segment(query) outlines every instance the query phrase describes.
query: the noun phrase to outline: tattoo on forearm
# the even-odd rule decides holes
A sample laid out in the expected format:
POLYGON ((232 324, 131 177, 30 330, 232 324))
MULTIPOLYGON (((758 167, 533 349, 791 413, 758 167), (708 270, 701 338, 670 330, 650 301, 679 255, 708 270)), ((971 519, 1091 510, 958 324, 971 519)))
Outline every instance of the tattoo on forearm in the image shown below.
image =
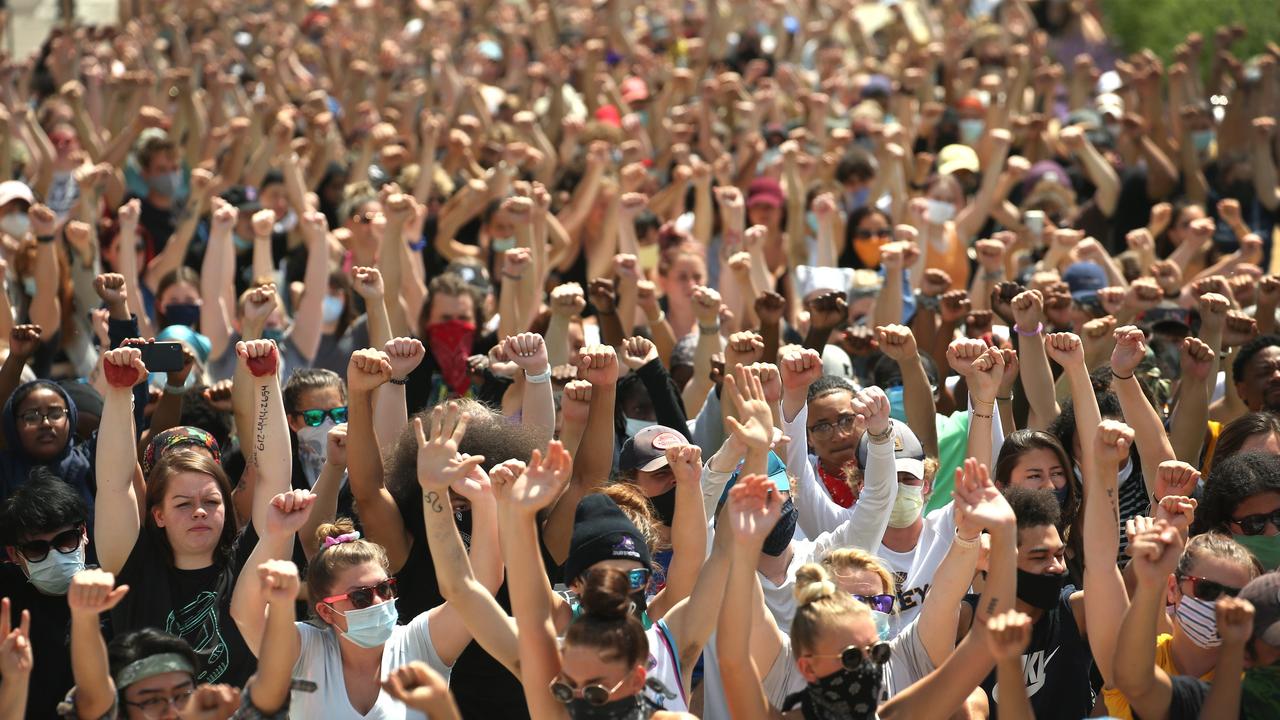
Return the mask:
POLYGON ((986 614, 989 618, 991 616, 995 613, 998 603, 998 598, 992 596, 988 601, 986 610, 986 614))
POLYGON ((270 392, 267 385, 263 385, 260 392, 258 415, 256 425, 256 449, 259 453, 265 451, 266 428, 270 402, 270 392))
POLYGON ((425 503, 433 512, 438 513, 443 512, 443 508, 441 503, 439 494, 434 491, 430 491, 424 496, 425 503))

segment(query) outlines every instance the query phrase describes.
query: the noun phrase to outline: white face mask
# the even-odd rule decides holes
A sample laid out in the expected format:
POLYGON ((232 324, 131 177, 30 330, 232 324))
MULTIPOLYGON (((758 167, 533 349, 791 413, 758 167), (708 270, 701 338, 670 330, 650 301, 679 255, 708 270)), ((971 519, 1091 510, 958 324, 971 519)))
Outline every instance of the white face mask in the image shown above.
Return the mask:
POLYGON ((1217 632, 1216 623, 1216 602, 1204 601, 1184 593, 1175 611, 1175 615, 1182 630, 1196 647, 1208 649, 1220 646, 1222 641, 1217 632))
POLYGON ((655 421, 638 419, 629 417, 625 417, 625 431, 628 437, 634 437, 643 429, 657 424, 655 421))
POLYGON ((19 239, 26 235, 30 228, 30 220, 27 214, 23 212, 12 212, 0 218, 0 230, 16 239, 19 239))
POLYGON ((299 456, 309 484, 314 485, 327 459, 327 437, 330 429, 336 425, 332 418, 326 417, 322 424, 314 427, 305 425, 296 432, 299 442, 299 456))
POLYGON ((276 222, 273 227, 273 232, 277 234, 283 234, 292 231, 297 224, 298 220, 298 216, 294 210, 290 208, 283 218, 276 222))
POLYGON ((888 523, 889 527, 896 528, 904 528, 909 526, 917 520, 924 505, 923 487, 918 485, 906 485, 900 483, 894 505, 892 509, 888 523))
POLYGON ((37 563, 27 561, 26 568, 30 583, 46 595, 66 595, 73 576, 85 568, 85 550, 83 541, 74 553, 64 554, 51 547, 45 559, 37 563))
POLYGON ((926 199, 927 205, 925 213, 925 219, 931 223, 941 225, 953 219, 956 213, 955 205, 949 202, 942 201, 931 199, 926 199))

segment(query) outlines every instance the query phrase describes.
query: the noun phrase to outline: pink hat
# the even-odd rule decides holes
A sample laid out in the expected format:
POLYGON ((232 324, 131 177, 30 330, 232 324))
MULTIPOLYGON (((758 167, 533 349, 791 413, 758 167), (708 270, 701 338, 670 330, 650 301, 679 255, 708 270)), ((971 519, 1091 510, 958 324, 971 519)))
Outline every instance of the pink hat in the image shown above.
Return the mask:
POLYGON ((626 78, 621 84, 620 89, 622 99, 628 103, 645 100, 649 98, 649 91, 646 82, 641 78, 634 76, 626 78))
POLYGON ((751 206, 783 207, 784 203, 784 195, 780 183, 774 178, 763 176, 753 179, 748 188, 746 195, 746 205, 751 206))

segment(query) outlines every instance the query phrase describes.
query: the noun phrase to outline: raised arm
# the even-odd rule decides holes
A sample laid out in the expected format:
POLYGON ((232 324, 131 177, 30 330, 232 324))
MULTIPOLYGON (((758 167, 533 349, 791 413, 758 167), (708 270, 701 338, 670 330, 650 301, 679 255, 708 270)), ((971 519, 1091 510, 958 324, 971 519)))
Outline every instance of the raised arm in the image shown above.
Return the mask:
POLYGON ((1242 717, 1241 703, 1246 651, 1253 632, 1254 608, 1248 600, 1229 596, 1219 599, 1215 605, 1217 632, 1222 641, 1214 670, 1214 679, 1198 717, 1208 719, 1242 717))
POLYGON ((541 441, 550 441, 555 425, 555 411, 546 343, 540 334, 524 332, 507 338, 505 342, 508 356, 523 370, 524 381, 521 421, 522 426, 537 428, 541 441))
MULTIPOLYGON (((210 194, 214 191, 215 179, 209 171, 202 168, 194 168, 191 173, 191 191, 178 217, 178 226, 162 250, 146 266, 142 274, 141 281, 153 292, 157 289, 161 279, 184 264, 191 240, 194 235, 202 214, 210 201, 210 194)), ((120 242, 125 243, 125 238, 121 237, 120 242)), ((129 245, 121 244, 122 249, 129 245)), ((136 219, 134 230, 136 234, 136 219)))
POLYGON ((968 387, 971 405, 967 449, 968 456, 976 458, 982 465, 987 465, 992 459, 993 426, 995 411, 995 397, 1003 368, 1003 355, 997 348, 988 348, 982 340, 958 339, 950 344, 947 354, 949 365, 965 379, 968 387))
MULTIPOLYGON (((979 555, 982 524, 976 517, 972 507, 964 503, 954 504, 956 529, 948 551, 934 573, 931 586, 926 596, 917 622, 921 641, 934 667, 941 666, 954 650, 957 634, 958 610, 972 580, 979 555)), ((963 469, 956 469, 956 485, 973 484, 977 481, 964 478, 964 472, 977 473, 977 462, 970 458, 963 469)))
POLYGON ((60 284, 59 279, 57 248, 55 244, 56 218, 52 210, 43 205, 35 204, 28 211, 31 230, 37 241, 34 275, 36 284, 36 292, 29 307, 28 313, 32 323, 43 327, 42 339, 48 341, 61 327, 61 302, 58 290, 60 284))
POLYGON ((18 628, 11 628, 10 603, 8 597, 0 601, 0 720, 19 720, 26 715, 30 678, 34 662, 30 637, 30 610, 23 610, 18 628))
POLYGON ((141 359, 141 351, 134 347, 122 347, 105 353, 102 362, 103 372, 107 379, 102 420, 99 431, 95 475, 98 493, 95 502, 94 540, 100 565, 109 572, 118 572, 124 565, 136 542, 142 524, 134 484, 135 474, 139 474, 135 439, 132 389, 135 384, 146 381, 147 370, 141 359))
MULTIPOLYGON (((129 590, 127 584, 116 587, 114 574, 101 569, 85 569, 73 576, 67 595, 67 604, 71 613, 70 644, 73 678, 75 682, 75 716, 81 718, 105 718, 116 704, 116 688, 110 673, 107 648, 102 632, 100 616, 115 607, 129 590)), ((9 614, 7 604, 0 625, 9 624, 9 614)))
POLYGON ((314 500, 311 512, 297 534, 307 560, 311 561, 319 551, 320 547, 315 534, 321 524, 333 522, 336 518, 337 505, 340 489, 346 474, 347 460, 347 423, 340 423, 330 429, 326 438, 327 445, 324 465, 312 488, 314 500))
POLYGON ((238 217, 238 209, 220 200, 214 200, 215 207, 200 275, 201 295, 202 299, 200 324, 202 332, 210 341, 210 358, 223 357, 229 344, 231 322, 236 313, 236 300, 233 281, 234 261, 232 230, 238 217))
POLYGON ((1085 365, 1083 347, 1079 337, 1071 333, 1055 333, 1045 336, 1044 342, 1046 352, 1050 358, 1064 368, 1071 390, 1077 433, 1082 448, 1092 447, 1094 435, 1101 419, 1096 397, 1088 371, 1085 365))
POLYGON ((1144 333, 1133 325, 1115 329, 1116 346, 1111 355, 1112 388, 1118 397, 1123 415, 1133 429, 1144 478, 1152 478, 1147 483, 1147 495, 1153 494, 1155 473, 1163 461, 1175 459, 1175 454, 1158 412, 1147 399, 1135 374, 1138 365, 1145 359, 1147 350, 1144 333))
MULTIPOLYGON (((294 535, 306 524, 316 497, 308 490, 287 490, 274 495, 268 495, 264 503, 266 508, 262 522, 254 521, 254 529, 260 538, 246 561, 245 567, 259 568, 274 561, 287 561, 293 549, 294 535)), ((236 582, 231 599, 230 613, 250 650, 257 656, 264 652, 261 642, 268 639, 264 634, 271 608, 271 586, 263 582, 252 572, 241 572, 236 582)), ((258 498, 265 494, 260 486, 255 493, 255 506, 258 498)))
POLYGON ((323 214, 315 210, 309 210, 300 213, 300 227, 309 253, 304 274, 305 288, 288 337, 302 357, 309 361, 313 360, 318 349, 323 331, 323 300, 327 293, 329 269, 327 239, 326 241, 327 222, 323 214))
POLYGON ((1177 459, 1189 463, 1199 463, 1201 449, 1208 428, 1210 395, 1207 380, 1214 363, 1214 351, 1202 340, 1192 337, 1183 338, 1180 349, 1180 377, 1184 379, 1179 383, 1174 410, 1170 419, 1169 439, 1177 459))
POLYGON ((1012 330, 1018 335, 1018 356, 1023 390, 1030 408, 1026 426, 1031 429, 1046 429, 1049 423, 1060 411, 1053 388, 1053 377, 1042 336, 1044 329, 1043 296, 1037 289, 1018 293, 1011 302, 1015 320, 1012 330))
POLYGON ((266 604, 266 619, 260 636, 255 637, 258 653, 258 667, 246 690, 253 707, 261 716, 269 717, 281 712, 287 707, 292 686, 292 671, 301 652, 301 638, 296 623, 296 606, 299 593, 300 581, 297 567, 288 559, 277 559, 255 566, 257 573, 241 571, 250 583, 256 581, 266 604))
POLYGON ((392 368, 391 381, 380 386, 375 392, 374 410, 375 414, 374 423, 377 436, 381 438, 396 439, 400 438, 409 421, 408 416, 406 392, 406 379, 420 365, 426 354, 425 348, 419 339, 408 337, 399 337, 386 341, 382 346, 392 368))
POLYGON ((910 328, 902 325, 893 324, 876 328, 881 351, 898 363, 903 383, 903 393, 907 423, 916 433, 921 442, 927 456, 937 458, 939 454, 936 421, 936 409, 933 390, 929 382, 913 332, 910 328))
POLYGON ((1115 687, 1115 646, 1124 609, 1129 605, 1123 578, 1115 562, 1119 547, 1119 501, 1117 485, 1117 469, 1126 458, 1134 439, 1134 430, 1123 423, 1107 420, 1098 426, 1094 443, 1089 446, 1082 464, 1084 472, 1084 581, 1087 591, 1083 594, 1089 644, 1106 686, 1115 687))
POLYGON ((702 500, 700 478, 702 469, 701 450, 697 445, 683 445, 667 448, 666 457, 676 479, 676 492, 674 516, 671 528, 672 559, 666 577, 666 585, 647 603, 647 612, 652 620, 661 619, 683 599, 690 596, 700 582, 708 549, 707 517, 702 500))
POLYGON ((1176 528, 1158 520, 1153 526, 1139 532, 1130 532, 1128 549, 1133 558, 1131 562, 1137 581, 1128 609, 1125 613, 1115 642, 1114 677, 1115 686, 1125 695, 1135 715, 1148 720, 1164 720, 1168 717, 1172 693, 1172 683, 1168 674, 1156 664, 1157 622, 1164 611, 1168 588, 1168 577, 1174 570, 1182 554, 1184 542, 1176 528))

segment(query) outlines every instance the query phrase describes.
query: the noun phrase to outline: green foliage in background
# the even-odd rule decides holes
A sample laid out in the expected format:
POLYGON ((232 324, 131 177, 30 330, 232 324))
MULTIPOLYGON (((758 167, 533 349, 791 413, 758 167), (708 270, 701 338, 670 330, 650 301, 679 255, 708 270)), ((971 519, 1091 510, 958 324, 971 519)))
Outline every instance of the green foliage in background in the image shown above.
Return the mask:
POLYGON ((1168 64, 1172 60, 1174 48, 1191 32, 1200 32, 1204 38, 1202 68, 1207 69, 1215 53, 1214 34, 1219 26, 1240 23, 1248 30, 1246 36, 1232 45, 1232 53, 1242 61, 1263 52, 1268 41, 1280 43, 1280 3, 1276 0, 1101 0, 1104 26, 1109 37, 1130 53, 1149 47, 1168 64))

